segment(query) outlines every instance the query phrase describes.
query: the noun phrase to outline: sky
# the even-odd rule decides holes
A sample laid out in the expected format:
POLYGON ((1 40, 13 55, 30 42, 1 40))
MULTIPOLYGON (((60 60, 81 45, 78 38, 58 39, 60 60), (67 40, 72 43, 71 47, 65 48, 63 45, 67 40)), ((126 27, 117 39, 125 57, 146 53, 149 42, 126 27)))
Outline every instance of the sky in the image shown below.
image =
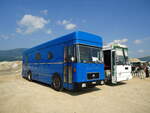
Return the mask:
POLYGON ((129 53, 130 57, 141 57, 145 56, 150 55, 150 0, 0 0, 0 50, 5 50, 17 48, 30 48, 37 45, 64 35, 78 30, 87 32, 95 34, 100 36, 103 38, 104 44, 108 44, 112 42, 118 42, 127 45, 129 48, 129 53))

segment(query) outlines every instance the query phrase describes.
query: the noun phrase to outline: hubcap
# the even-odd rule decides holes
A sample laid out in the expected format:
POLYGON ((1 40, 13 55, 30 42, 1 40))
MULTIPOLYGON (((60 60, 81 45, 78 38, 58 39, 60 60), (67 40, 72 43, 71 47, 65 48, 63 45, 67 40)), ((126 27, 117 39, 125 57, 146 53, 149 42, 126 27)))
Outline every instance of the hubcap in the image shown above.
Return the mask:
POLYGON ((30 81, 31 79, 31 75, 29 73, 28 78, 30 81))
POLYGON ((56 89, 58 89, 60 86, 60 82, 59 78, 56 77, 54 80, 53 84, 56 89))

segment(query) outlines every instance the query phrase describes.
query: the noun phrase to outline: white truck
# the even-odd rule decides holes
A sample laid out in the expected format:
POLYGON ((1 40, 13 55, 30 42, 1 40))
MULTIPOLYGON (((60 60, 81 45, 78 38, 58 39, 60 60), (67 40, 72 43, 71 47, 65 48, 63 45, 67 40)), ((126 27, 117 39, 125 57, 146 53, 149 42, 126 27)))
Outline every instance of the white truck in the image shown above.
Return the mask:
POLYGON ((104 46, 103 49, 104 59, 105 69, 105 73, 106 83, 118 84, 116 83, 118 82, 122 82, 120 81, 128 80, 132 78, 131 71, 131 66, 128 60, 128 50, 127 46, 119 44, 112 44, 108 46, 104 46))

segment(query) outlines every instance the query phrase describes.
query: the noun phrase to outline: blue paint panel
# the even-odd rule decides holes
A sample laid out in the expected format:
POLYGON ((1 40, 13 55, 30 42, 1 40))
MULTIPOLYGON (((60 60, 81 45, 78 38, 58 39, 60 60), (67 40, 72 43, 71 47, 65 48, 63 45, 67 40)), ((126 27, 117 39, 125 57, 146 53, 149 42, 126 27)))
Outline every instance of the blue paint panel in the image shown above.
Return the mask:
POLYGON ((77 42, 82 43, 83 41, 84 45, 86 43, 88 45, 94 45, 92 46, 102 47, 102 38, 99 36, 87 33, 79 32, 77 32, 76 35, 76 41, 79 41, 77 42), (88 44, 88 43, 89 43, 90 44, 88 44))
POLYGON ((88 63, 76 63, 77 64, 74 64, 75 69, 76 67, 76 71, 73 76, 73 81, 75 82, 79 82, 94 81, 92 80, 88 80, 87 77, 87 73, 96 72, 98 72, 100 74, 100 78, 94 80, 104 80, 105 77, 104 72, 104 64, 100 64, 88 63))

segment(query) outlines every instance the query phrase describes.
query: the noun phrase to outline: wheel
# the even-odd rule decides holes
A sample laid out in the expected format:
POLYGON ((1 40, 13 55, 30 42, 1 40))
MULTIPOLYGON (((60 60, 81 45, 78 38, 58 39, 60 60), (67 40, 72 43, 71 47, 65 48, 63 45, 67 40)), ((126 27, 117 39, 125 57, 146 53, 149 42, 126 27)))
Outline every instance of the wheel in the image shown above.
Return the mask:
POLYGON ((53 79, 52 84, 53 89, 57 91, 61 91, 62 89, 62 83, 61 79, 58 75, 54 75, 53 79))
POLYGON ((27 79, 30 81, 32 81, 32 74, 33 73, 29 72, 28 73, 27 79))

